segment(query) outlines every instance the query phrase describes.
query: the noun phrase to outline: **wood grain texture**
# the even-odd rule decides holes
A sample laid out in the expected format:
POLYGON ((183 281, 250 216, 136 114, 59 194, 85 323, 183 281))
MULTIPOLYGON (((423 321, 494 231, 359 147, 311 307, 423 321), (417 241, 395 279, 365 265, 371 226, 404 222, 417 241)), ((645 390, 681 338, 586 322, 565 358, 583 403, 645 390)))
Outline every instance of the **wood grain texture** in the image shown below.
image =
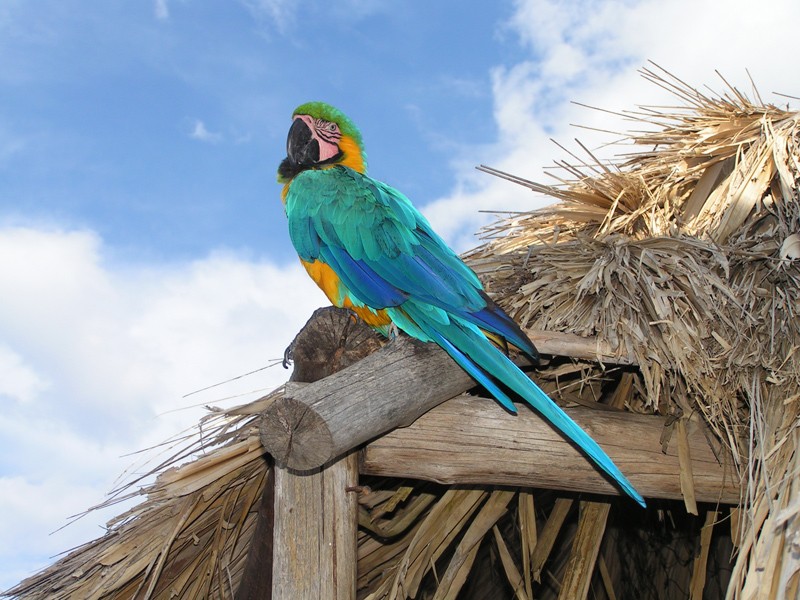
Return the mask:
POLYGON ((320 380, 357 362, 378 349, 385 343, 385 339, 369 327, 348 310, 331 306, 317 309, 292 342, 285 354, 286 359, 294 364, 290 381, 310 383, 320 380))
MULTIPOLYGON (((509 485, 605 494, 621 493, 575 447, 526 406, 518 406, 519 414, 515 416, 502 411, 493 400, 463 395, 453 399, 428 412, 409 427, 398 429, 372 441, 362 452, 361 472, 365 474, 423 479, 449 484, 509 485)), ((673 440, 663 454, 660 439, 665 419, 658 416, 575 408, 566 411, 586 432, 596 440, 644 497, 681 499, 680 468, 677 443, 673 440)), ((710 502, 739 503, 740 488, 731 468, 718 463, 701 429, 691 424, 688 430, 696 499, 710 502)))
POLYGON ((343 458, 311 473, 298 474, 283 468, 275 468, 275 512, 274 547, 280 550, 274 553, 272 600, 351 600, 356 598, 357 530, 358 512, 356 492, 351 491, 358 483, 357 453, 351 453, 343 458))
POLYGON ((262 443, 279 465, 301 470, 314 469, 385 432, 408 424, 433 407, 476 385, 472 379, 463 371, 437 346, 418 342, 402 335, 394 339, 378 351, 345 369, 300 389, 295 388, 273 403, 262 415, 260 430, 262 443))
MULTIPOLYGON (((274 468, 274 491, 265 490, 274 500, 274 523, 272 543, 277 550, 271 563, 262 562, 255 566, 270 572, 272 584, 271 595, 261 597, 288 600, 353 600, 356 596, 356 583, 358 510, 356 493, 351 491, 358 483, 357 457, 353 452, 323 467, 304 472, 283 468, 274 468)), ((348 311, 328 307, 317 310, 295 339, 286 354, 294 363, 294 371, 286 389, 289 396, 353 364, 381 346, 376 334, 348 311)), ((316 417, 294 403, 287 405, 299 411, 298 422, 306 425, 316 417)), ((295 447, 300 455, 314 448, 295 447)), ((283 441, 291 446, 293 439, 283 441)))
POLYGON ((578 525, 559 593, 558 600, 583 600, 588 597, 590 585, 601 543, 603 539, 610 510, 610 504, 606 502, 581 502, 578 525))
MULTIPOLYGON (((401 334, 379 350, 380 342, 372 331, 346 311, 330 307, 317 311, 294 341, 287 355, 295 360, 294 381, 315 381, 312 385, 300 389, 294 388, 272 404, 264 413, 260 427, 262 443, 279 465, 301 470, 313 469, 390 430, 407 425, 435 406, 473 387, 476 383, 434 344, 423 344, 401 334)), ((630 358, 614 356, 612 350, 596 339, 561 333, 529 332, 542 353, 560 354, 587 359, 605 358, 609 362, 631 364, 630 358)))
POLYGON ((617 351, 606 341, 597 337, 586 337, 568 333, 527 329, 525 332, 533 342, 540 354, 545 355, 564 356, 578 359, 595 361, 605 364, 636 365, 636 359, 617 351))

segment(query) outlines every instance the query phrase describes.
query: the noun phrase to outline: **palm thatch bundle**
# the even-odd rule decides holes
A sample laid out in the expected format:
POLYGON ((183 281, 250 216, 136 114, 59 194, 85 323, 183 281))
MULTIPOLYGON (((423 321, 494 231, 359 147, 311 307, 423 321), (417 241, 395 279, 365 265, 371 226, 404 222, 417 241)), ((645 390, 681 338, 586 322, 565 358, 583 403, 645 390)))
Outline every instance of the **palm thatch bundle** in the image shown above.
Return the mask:
POLYGON ((800 403, 800 268, 800 188, 800 114, 750 100, 734 88, 722 97, 709 97, 679 82, 645 70, 645 76, 673 91, 687 105, 685 110, 648 110, 634 116, 658 127, 634 137, 633 142, 650 150, 632 155, 616 168, 601 164, 561 165, 574 179, 561 186, 544 186, 514 179, 561 202, 538 212, 510 217, 490 228, 491 241, 471 254, 473 265, 522 328, 599 334, 623 355, 636 356, 642 393, 629 405, 630 410, 701 416, 735 457, 743 487, 733 586, 748 598, 767 587, 775 592, 789 585, 798 590, 798 546, 800 542, 798 458, 800 403))
MULTIPOLYGON (((411 598, 715 598, 795 598, 800 588, 800 360, 800 201, 800 114, 749 99, 732 87, 724 96, 706 95, 666 75, 645 70, 645 76, 674 92, 684 106, 673 109, 645 109, 628 115, 652 126, 631 138, 641 149, 612 166, 592 158, 559 164, 567 175, 553 187, 485 169, 555 198, 559 202, 536 212, 509 215, 486 230, 487 242, 466 257, 499 303, 527 330, 565 332, 594 337, 622 361, 555 359, 537 374, 554 399, 670 416, 664 444, 697 421, 709 427, 709 444, 734 458, 733 476, 742 483, 738 507, 702 504, 693 499, 691 472, 682 480, 685 503, 651 502, 655 509, 634 514, 623 502, 540 490, 483 486, 449 486, 411 480, 363 477, 359 502, 358 597, 371 600, 411 598)), ((201 424, 200 431, 152 471, 159 476, 140 491, 147 499, 112 522, 102 538, 76 549, 7 593, 25 599, 235 598, 255 545, 263 492, 272 469, 259 440, 259 414, 285 392, 280 389, 258 401, 226 411, 213 411, 201 424)))

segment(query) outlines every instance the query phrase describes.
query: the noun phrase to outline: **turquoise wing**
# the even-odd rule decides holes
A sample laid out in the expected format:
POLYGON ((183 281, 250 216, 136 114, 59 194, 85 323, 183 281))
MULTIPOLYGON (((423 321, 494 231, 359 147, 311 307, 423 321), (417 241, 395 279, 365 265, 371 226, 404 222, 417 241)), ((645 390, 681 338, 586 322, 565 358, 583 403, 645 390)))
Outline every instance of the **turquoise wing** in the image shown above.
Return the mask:
POLYGON ((286 208, 291 239, 300 257, 307 261, 321 260, 333 268, 358 302, 375 309, 399 306, 410 298, 430 304, 504 338, 536 360, 539 354, 519 327, 486 294, 478 277, 444 242, 433 230, 425 218, 402 193, 385 184, 346 167, 338 166, 330 169, 302 171, 291 183, 286 199, 286 208))

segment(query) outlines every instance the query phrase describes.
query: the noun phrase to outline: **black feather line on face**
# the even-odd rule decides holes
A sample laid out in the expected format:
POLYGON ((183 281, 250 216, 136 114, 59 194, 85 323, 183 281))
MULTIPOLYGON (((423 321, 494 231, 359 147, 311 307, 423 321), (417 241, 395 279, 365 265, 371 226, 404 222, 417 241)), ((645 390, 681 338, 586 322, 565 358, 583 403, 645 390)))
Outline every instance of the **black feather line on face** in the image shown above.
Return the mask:
POLYGON ((305 170, 312 169, 340 162, 344 155, 343 151, 339 151, 337 154, 324 161, 320 161, 312 164, 311 165, 299 164, 293 161, 288 157, 284 158, 279 166, 278 171, 281 181, 290 180, 299 173, 305 170))
POLYGON ((286 157, 281 162, 278 169, 278 175, 281 181, 286 181, 291 179, 299 173, 307 168, 296 164, 290 158, 286 157))

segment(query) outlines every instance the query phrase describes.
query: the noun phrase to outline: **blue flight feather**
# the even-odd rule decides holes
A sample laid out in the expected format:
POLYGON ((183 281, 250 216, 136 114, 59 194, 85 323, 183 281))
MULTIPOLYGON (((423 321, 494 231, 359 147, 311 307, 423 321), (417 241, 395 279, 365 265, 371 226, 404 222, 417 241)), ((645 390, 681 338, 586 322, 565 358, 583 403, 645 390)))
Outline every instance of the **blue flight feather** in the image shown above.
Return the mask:
POLYGON ((430 329, 431 338, 437 343, 453 358, 455 362, 480 384, 484 386, 504 408, 513 414, 517 413, 516 407, 506 393, 499 388, 483 371, 462 352, 457 348, 445 337, 434 329, 430 329))
POLYGON ((564 435, 571 440, 594 461, 596 465, 618 483, 623 490, 641 505, 645 506, 644 500, 624 475, 591 436, 585 432, 526 375, 503 353, 494 346, 476 326, 454 317, 447 326, 427 318, 425 313, 416 309, 416 302, 408 301, 399 310, 403 310, 428 337, 440 344, 456 362, 485 387, 506 408, 512 412, 516 412, 506 394, 498 389, 496 385, 486 386, 486 373, 502 382, 517 394, 564 435), (482 373, 481 378, 475 373, 482 373))

